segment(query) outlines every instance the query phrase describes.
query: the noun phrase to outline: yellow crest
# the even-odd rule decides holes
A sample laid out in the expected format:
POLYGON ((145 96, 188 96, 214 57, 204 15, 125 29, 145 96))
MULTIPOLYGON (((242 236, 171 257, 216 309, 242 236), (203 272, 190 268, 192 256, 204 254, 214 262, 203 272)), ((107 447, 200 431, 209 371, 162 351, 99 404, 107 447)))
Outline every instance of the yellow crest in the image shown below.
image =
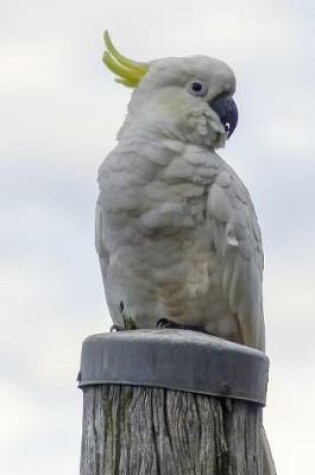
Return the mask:
POLYGON ((105 31, 104 38, 105 43, 107 50, 104 52, 103 59, 104 64, 116 75, 115 81, 124 85, 132 88, 136 87, 147 72, 149 68, 149 64, 137 62, 129 59, 120 54, 113 44, 108 32, 109 31, 105 31))

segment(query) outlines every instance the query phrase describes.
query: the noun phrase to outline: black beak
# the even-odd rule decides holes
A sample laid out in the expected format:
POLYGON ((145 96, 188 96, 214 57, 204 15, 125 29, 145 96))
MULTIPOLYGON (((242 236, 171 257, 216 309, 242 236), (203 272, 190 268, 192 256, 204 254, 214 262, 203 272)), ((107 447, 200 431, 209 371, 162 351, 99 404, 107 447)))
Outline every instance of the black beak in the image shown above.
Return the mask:
POLYGON ((225 128, 226 133, 228 138, 230 138, 237 125, 238 119, 238 110, 236 104, 232 98, 223 97, 221 96, 209 102, 210 107, 216 112, 225 128))

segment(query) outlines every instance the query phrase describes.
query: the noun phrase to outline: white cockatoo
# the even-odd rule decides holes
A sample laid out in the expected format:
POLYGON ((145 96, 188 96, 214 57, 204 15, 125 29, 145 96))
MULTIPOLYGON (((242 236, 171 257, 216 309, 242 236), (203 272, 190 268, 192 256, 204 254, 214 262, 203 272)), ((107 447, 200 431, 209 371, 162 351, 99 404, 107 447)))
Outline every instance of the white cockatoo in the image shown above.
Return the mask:
MULTIPOLYGON (((233 170, 216 152, 232 134, 237 124, 237 107, 232 97, 235 91, 235 76, 230 67, 220 60, 203 56, 165 58, 143 63, 133 61, 119 54, 106 31, 105 40, 107 49, 103 58, 106 65, 117 77, 117 81, 134 89, 128 109, 127 117, 118 134, 118 144, 101 165, 98 176, 100 191, 96 211, 96 246, 100 261, 108 308, 116 327, 125 327, 127 318, 137 328, 156 328, 158 322, 169 322, 170 326, 200 329, 210 334, 264 351, 265 341, 262 290, 263 256, 261 235, 251 198, 245 186, 233 170)), ((265 454, 264 475, 276 474, 267 441, 263 435, 265 454)))

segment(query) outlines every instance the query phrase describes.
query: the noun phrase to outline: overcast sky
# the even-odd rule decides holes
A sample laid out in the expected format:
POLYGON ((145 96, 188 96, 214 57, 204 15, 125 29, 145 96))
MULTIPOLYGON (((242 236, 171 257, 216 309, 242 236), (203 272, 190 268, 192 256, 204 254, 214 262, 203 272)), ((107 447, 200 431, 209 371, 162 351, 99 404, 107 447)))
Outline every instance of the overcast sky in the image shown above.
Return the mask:
POLYGON ((315 301, 314 204, 315 200, 314 91, 315 67, 315 0, 226 0, 222 2, 208 0, 138 1, 64 0, 13 0, 1 6, 0 62, 0 297, 1 313, 0 346, 1 385, 0 396, 0 475, 34 475, 77 474, 80 451, 82 396, 75 383, 82 341, 87 335, 107 330, 110 322, 105 303, 98 263, 94 249, 94 206, 97 195, 96 175, 99 164, 115 144, 115 135, 124 117, 130 91, 116 84, 101 62, 103 30, 108 27, 118 48, 126 55, 144 61, 159 57, 204 54, 221 58, 231 65, 238 79, 237 101, 240 113, 239 127, 221 154, 245 181, 253 198, 263 233, 266 260, 265 279, 265 307, 267 334, 267 350, 271 363, 268 405, 265 411, 265 424, 280 475, 298 475, 312 471, 315 442, 315 301))

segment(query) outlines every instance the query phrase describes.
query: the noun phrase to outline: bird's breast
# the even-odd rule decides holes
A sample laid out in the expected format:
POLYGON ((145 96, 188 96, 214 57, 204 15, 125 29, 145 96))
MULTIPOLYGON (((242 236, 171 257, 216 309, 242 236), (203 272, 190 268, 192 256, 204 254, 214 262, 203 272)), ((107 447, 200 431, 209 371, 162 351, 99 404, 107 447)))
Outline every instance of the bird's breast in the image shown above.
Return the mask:
MULTIPOLYGON (((105 246, 108 251, 109 260, 104 283, 107 289, 112 308, 118 308, 120 299, 140 326, 153 326, 158 318, 168 317, 183 323, 205 326, 217 320, 223 319, 227 312, 226 302, 222 295, 222 271, 218 259, 213 250, 211 234, 207 220, 207 201, 209 189, 218 173, 218 162, 215 155, 193 146, 177 147, 173 142, 166 152, 167 160, 160 161, 155 147, 152 152, 148 147, 135 157, 129 154, 121 154, 112 158, 102 170, 100 181, 101 192, 100 201, 103 217, 105 246)), ((158 152, 163 155, 163 150, 158 152)))

